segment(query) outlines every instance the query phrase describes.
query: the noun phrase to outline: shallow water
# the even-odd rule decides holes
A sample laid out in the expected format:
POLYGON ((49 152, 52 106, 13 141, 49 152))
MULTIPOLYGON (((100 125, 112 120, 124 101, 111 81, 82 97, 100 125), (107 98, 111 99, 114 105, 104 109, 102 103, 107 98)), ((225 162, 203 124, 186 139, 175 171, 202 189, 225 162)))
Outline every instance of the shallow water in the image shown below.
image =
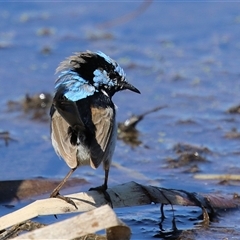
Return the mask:
MULTIPOLYGON (((8 101, 21 101, 27 93, 31 95, 42 92, 52 93, 55 77, 54 73, 59 62, 74 52, 88 49, 94 51, 101 50, 119 62, 124 69, 130 82, 141 91, 141 95, 124 92, 117 94, 113 99, 118 108, 118 121, 123 121, 133 113, 139 114, 160 105, 167 107, 145 117, 138 125, 140 145, 134 148, 119 140, 115 152, 113 161, 125 168, 120 168, 114 163, 110 173, 109 186, 133 180, 140 183, 199 192, 216 192, 226 194, 238 192, 240 182, 230 182, 221 185, 218 180, 198 180, 193 178, 194 173, 187 171, 195 164, 198 168, 198 173, 239 174, 240 137, 230 138, 225 135, 239 126, 240 115, 226 112, 229 108, 240 103, 239 91, 240 33, 240 3, 229 2, 198 2, 154 1, 139 15, 126 22, 122 18, 118 21, 112 21, 135 11, 143 3, 139 2, 126 3, 101 1, 97 2, 35 2, 10 2, 0 2, 0 130, 10 132, 12 138, 17 139, 6 146, 0 139, 0 151, 1 157, 0 180, 27 179, 36 177, 63 178, 68 170, 68 166, 55 155, 49 136, 49 123, 34 120, 22 111, 9 111, 7 105, 8 101), (172 169, 167 159, 178 159, 179 155, 174 150, 174 146, 179 143, 184 143, 209 149, 209 153, 201 154, 207 161, 190 163, 172 169)), ((200 221, 195 219, 200 213, 197 208, 195 212, 190 209, 176 207, 176 219, 179 230, 195 229, 191 239, 203 239, 207 236, 213 239, 220 239, 231 237, 237 239, 240 234, 237 224, 239 217, 237 212, 222 213, 218 222, 214 222, 208 230, 196 230, 195 225, 200 221)), ((117 214, 131 227, 133 234, 132 239, 159 237, 159 207, 154 205, 133 209, 117 209, 117 214), (136 211, 135 218, 131 216, 132 211, 136 211)), ((90 182, 89 186, 80 186, 80 190, 85 190, 103 180, 103 172, 101 168, 95 171, 87 167, 76 170, 74 176, 83 178, 90 182)), ((165 228, 170 230, 172 213, 169 209, 166 213, 168 217, 165 228)), ((6 214, 1 206, 0 214, 6 214)))

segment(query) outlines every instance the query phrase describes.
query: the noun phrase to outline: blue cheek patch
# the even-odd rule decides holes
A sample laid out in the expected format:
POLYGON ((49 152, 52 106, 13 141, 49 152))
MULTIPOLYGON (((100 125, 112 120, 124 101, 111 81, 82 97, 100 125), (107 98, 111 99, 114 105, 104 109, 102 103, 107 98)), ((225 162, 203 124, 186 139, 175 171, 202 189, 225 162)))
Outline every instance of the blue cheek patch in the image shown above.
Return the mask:
POLYGON ((107 74, 107 73, 104 69, 103 71, 99 69, 97 69, 93 72, 94 76, 93 80, 94 84, 93 85, 97 88, 102 85, 107 85, 109 87, 113 87, 115 85, 113 81, 111 80, 107 74))
POLYGON ((64 96, 68 99, 72 101, 77 101, 85 98, 92 95, 97 91, 94 86, 88 84, 88 82, 84 79, 80 77, 77 73, 71 70, 67 70, 69 71, 63 71, 60 75, 55 84, 55 88, 57 92, 58 90, 58 89, 63 87, 65 91, 64 92, 64 96))

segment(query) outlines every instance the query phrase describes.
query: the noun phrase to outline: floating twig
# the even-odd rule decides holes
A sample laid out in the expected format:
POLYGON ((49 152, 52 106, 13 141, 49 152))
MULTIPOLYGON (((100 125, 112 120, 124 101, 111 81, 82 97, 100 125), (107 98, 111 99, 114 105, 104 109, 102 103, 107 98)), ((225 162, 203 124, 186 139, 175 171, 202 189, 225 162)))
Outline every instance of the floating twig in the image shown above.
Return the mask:
POLYGON ((228 181, 226 180, 240 181, 240 175, 236 174, 196 174, 195 173, 194 178, 202 180, 224 180, 228 181))

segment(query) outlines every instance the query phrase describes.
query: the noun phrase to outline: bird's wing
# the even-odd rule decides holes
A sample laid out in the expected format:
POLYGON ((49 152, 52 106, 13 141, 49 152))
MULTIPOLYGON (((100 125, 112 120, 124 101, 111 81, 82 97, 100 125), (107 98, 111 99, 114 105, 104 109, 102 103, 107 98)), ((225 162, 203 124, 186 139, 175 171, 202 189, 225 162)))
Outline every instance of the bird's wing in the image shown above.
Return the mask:
POLYGON ((62 157, 70 168, 74 168, 78 166, 77 157, 77 146, 75 145, 70 144, 69 139, 68 131, 69 125, 65 120, 58 112, 59 111, 55 111, 52 116, 51 129, 51 133, 52 143, 55 150, 58 155, 62 157))
POLYGON ((106 159, 104 158, 108 158, 109 150, 109 144, 111 144, 111 136, 112 136, 115 123, 115 109, 114 109, 110 107, 106 108, 97 107, 93 107, 91 108, 92 116, 92 121, 96 128, 95 139, 91 142, 90 149, 91 159, 90 163, 93 168, 97 168, 103 160, 110 161, 110 159, 106 159))
MULTIPOLYGON (((63 94, 64 88, 59 88, 55 95, 53 99, 53 106, 58 112, 66 121, 71 127, 78 126, 83 130, 85 129, 84 123, 83 122, 79 114, 78 108, 77 107, 76 102, 69 100, 65 97, 63 97, 63 94)), ((51 112, 50 110, 50 114, 51 116, 51 112)))

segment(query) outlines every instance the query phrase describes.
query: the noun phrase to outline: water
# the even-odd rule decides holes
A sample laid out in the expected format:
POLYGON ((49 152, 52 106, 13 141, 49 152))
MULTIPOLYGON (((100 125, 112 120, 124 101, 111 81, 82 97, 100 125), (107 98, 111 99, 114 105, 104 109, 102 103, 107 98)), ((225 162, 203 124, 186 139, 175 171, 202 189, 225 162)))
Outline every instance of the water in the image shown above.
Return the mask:
MULTIPOLYGON (((53 150, 49 136, 49 123, 34 120, 22 111, 8 111, 7 101, 21 101, 27 93, 31 95, 42 92, 52 93, 55 77, 54 72, 59 63, 74 52, 88 50, 96 51, 101 50, 119 62, 124 69, 130 82, 141 91, 141 95, 124 92, 117 94, 113 99, 118 108, 118 121, 123 121, 133 113, 139 114, 160 105, 167 105, 164 109, 146 116, 138 125, 140 145, 134 148, 119 140, 115 152, 113 162, 119 164, 125 168, 111 167, 109 186, 133 180, 140 183, 199 192, 216 192, 226 194, 238 192, 239 182, 230 182, 226 185, 219 184, 219 181, 197 180, 193 178, 194 173, 186 171, 193 165, 197 165, 199 173, 236 174, 240 173, 239 156, 239 138, 227 138, 226 134, 234 128, 239 131, 240 114, 228 114, 227 109, 240 103, 239 67, 240 31, 240 2, 218 2, 154 1, 139 15, 126 22, 123 19, 112 21, 138 9, 142 2, 39 2, 32 2, 0 2, 0 130, 9 132, 16 141, 12 142, 7 147, 0 141, 1 166, 0 171, 1 180, 26 179, 37 177, 56 178, 63 178, 68 170, 67 165, 57 157, 53 150), (178 159, 178 155, 174 150, 174 146, 179 143, 184 143, 208 148, 210 153, 203 154, 207 162, 196 162, 172 169, 168 164, 168 158, 178 159)), ((220 239, 239 236, 240 232, 236 224, 239 220, 238 213, 221 213, 221 218, 207 230, 196 229, 198 211, 176 207, 176 215, 177 227, 182 230, 189 230, 193 239, 205 239, 204 236, 214 239, 220 239)), ((158 206, 148 206, 139 208, 116 210, 121 219, 131 227, 133 234, 132 239, 150 239, 159 236, 159 221, 158 206), (133 210, 137 217, 130 217, 133 210)), ((93 187, 104 178, 101 166, 97 171, 87 168, 78 169, 73 176, 87 179, 93 187)), ((165 229, 171 229, 171 220, 172 212, 167 210, 168 218, 165 229)), ((7 210, 1 210, 2 215, 7 210)))

